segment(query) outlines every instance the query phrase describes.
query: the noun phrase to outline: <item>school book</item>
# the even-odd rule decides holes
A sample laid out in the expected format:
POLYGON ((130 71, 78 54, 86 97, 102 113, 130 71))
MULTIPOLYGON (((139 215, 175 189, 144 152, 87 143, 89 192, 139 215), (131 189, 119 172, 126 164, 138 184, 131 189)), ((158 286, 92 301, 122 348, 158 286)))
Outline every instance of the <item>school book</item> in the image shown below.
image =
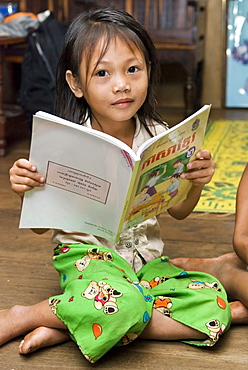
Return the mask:
POLYGON ((206 105, 180 123, 145 142, 136 153, 129 146, 117 139, 105 133, 73 123, 44 112, 38 112, 34 116, 29 160, 37 166, 37 171, 45 176, 45 185, 25 193, 21 212, 20 223, 20 228, 42 228, 61 229, 91 234, 116 242, 121 232, 138 224, 145 220, 162 212, 186 198, 191 185, 189 181, 181 178, 181 173, 185 171, 187 163, 195 159, 197 153, 202 147, 210 109, 210 105, 206 105))

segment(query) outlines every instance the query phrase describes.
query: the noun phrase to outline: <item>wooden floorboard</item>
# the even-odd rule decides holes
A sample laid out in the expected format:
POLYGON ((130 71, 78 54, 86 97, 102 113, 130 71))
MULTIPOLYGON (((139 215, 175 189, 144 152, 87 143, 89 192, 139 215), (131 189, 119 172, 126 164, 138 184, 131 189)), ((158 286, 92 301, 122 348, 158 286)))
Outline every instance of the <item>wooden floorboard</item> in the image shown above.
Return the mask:
MULTIPOLYGON (((140 370, 153 369, 160 370, 168 368, 172 369, 247 369, 248 357, 248 326, 233 326, 213 348, 198 348, 182 343, 138 340, 125 347, 117 347, 113 349, 94 365, 87 362, 73 342, 66 343, 41 350, 27 356, 19 356, 18 351, 18 344, 22 338, 16 338, 0 348, 0 369, 6 370, 57 369, 125 369, 140 370)), ((15 159, 28 156, 29 141, 22 138, 11 143, 6 158, 0 158, 0 248, 1 252, 0 265, 0 295, 1 299, 0 308, 4 309, 16 304, 33 304, 48 297, 60 292, 57 275, 51 264, 52 251, 53 247, 50 242, 50 235, 37 236, 28 230, 19 230, 18 226, 20 210, 20 202, 18 198, 10 189, 8 171, 15 159)), ((162 235, 165 245, 164 253, 172 258, 180 256, 209 257, 215 256, 232 250, 232 235, 234 224, 234 215, 193 213, 189 218, 183 221, 175 221, 166 214, 160 215, 160 220, 162 235)))

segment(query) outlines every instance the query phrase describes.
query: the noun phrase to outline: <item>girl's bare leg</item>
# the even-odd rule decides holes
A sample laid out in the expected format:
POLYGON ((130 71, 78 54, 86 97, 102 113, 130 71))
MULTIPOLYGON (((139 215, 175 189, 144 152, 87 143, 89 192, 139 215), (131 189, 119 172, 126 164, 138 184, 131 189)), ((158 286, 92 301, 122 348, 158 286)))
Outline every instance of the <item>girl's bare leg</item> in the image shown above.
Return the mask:
POLYGON ((153 309, 153 313, 151 319, 144 330, 140 336, 140 338, 148 339, 161 340, 185 340, 190 339, 199 340, 203 340, 207 339, 207 335, 189 327, 162 314, 155 309, 153 309))
MULTIPOLYGON (((161 314, 157 310, 153 309, 153 313, 152 317, 150 321, 144 330, 140 337, 145 339, 166 340, 172 340, 195 339, 203 340, 207 338, 207 335, 191 328, 166 316, 161 314)), ((27 335, 21 343, 18 351, 22 354, 30 353, 40 348, 60 343, 66 341, 70 339, 69 334, 67 330, 63 329, 44 327, 38 327, 27 335)))
POLYGON ((31 306, 15 306, 10 309, 0 311, 0 346, 12 339, 21 335, 23 335, 39 327, 44 326, 50 328, 66 330, 67 329, 63 322, 59 319, 56 316, 49 307, 48 300, 47 300, 31 306))
POLYGON ((189 271, 199 271, 209 273, 218 279, 223 285, 229 295, 239 301, 233 302, 230 304, 232 313, 232 322, 235 324, 239 323, 248 324, 248 274, 247 267, 238 257, 235 253, 229 253, 216 258, 176 258, 171 260, 170 262, 175 265, 189 271))
MULTIPOLYGON (((164 340, 183 340, 189 339, 202 340, 207 339, 207 335, 189 327, 166 316, 161 314, 157 310, 153 309, 153 313, 152 317, 150 321, 144 330, 140 337, 145 339, 164 340)), ((40 348, 60 343, 66 341, 70 339, 69 334, 67 330, 63 329, 44 327, 38 327, 26 336, 20 344, 19 349, 20 354, 25 354, 30 353, 40 348)))

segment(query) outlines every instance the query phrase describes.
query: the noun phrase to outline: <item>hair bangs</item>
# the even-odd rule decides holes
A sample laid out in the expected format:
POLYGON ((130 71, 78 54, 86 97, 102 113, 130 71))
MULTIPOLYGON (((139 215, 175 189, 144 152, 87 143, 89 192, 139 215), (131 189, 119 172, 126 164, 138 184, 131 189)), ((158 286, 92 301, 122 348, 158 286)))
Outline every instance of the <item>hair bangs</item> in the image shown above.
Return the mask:
MULTIPOLYGON (((95 68, 98 65, 106 53, 108 49, 110 42, 114 39, 120 38, 129 48, 135 54, 136 47, 141 53, 144 56, 147 67, 149 67, 149 57, 144 46, 136 34, 131 30, 127 28, 121 27, 117 25, 105 22, 104 23, 96 22, 92 22, 91 27, 89 27, 83 38, 78 38, 75 43, 75 47, 74 49, 77 54, 78 65, 80 65, 83 58, 85 62, 87 81, 90 77, 88 72, 92 56, 98 46, 98 51, 99 55, 95 68)), ((77 76, 79 71, 77 71, 76 74, 77 76)))

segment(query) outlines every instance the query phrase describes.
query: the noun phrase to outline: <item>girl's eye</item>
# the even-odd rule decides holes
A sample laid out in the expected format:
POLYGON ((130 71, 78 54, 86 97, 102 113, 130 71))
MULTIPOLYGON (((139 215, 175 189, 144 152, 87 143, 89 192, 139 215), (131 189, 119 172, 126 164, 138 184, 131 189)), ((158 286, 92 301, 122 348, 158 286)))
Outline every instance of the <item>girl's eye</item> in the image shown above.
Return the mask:
POLYGON ((139 69, 139 68, 135 66, 133 66, 129 68, 128 71, 130 73, 134 73, 140 70, 139 69))
POLYGON ((109 75, 108 74, 108 72, 104 70, 101 70, 97 72, 96 75, 102 77, 109 75))

